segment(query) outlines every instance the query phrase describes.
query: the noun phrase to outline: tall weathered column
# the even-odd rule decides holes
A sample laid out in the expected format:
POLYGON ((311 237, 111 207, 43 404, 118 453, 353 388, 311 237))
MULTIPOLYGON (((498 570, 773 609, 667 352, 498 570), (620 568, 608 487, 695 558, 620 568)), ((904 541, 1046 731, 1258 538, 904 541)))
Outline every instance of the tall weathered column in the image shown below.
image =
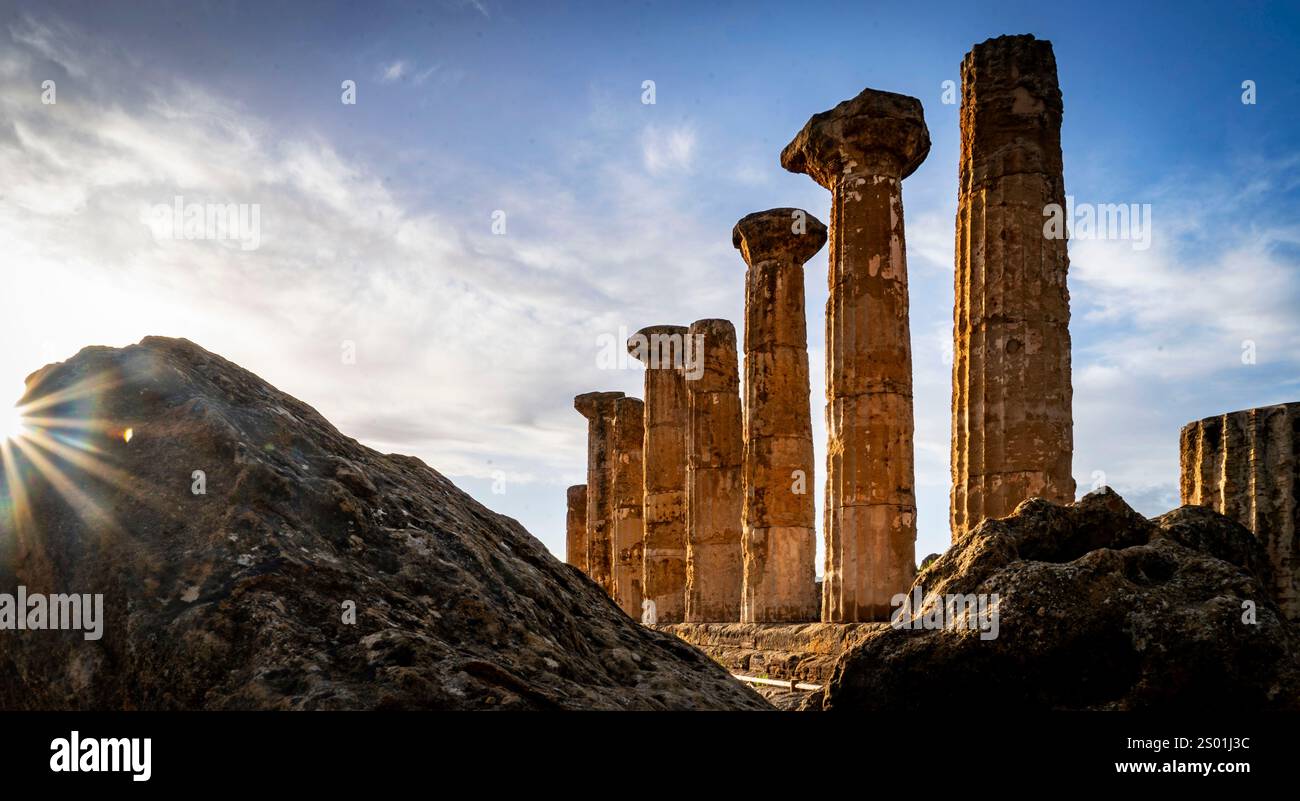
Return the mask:
POLYGON ((625 395, 621 392, 592 392, 575 396, 574 406, 588 421, 587 548, 588 575, 609 594, 613 595, 612 572, 613 472, 612 445, 615 401, 625 395))
POLYGON ((829 292, 826 319, 828 456, 825 511, 826 555, 821 616, 824 622, 850 622, 888 619, 893 595, 907 591, 915 572, 916 515, 914 489, 912 377, 908 290, 901 183, 923 162, 931 146, 919 99, 866 88, 860 95, 812 118, 780 155, 785 169, 806 174, 832 192, 829 292))
POLYGON ((567 491, 566 544, 566 562, 587 573, 587 537, 586 533, 587 517, 587 484, 570 486, 567 491))
POLYGON ((629 353, 646 365, 645 382, 645 437, 644 441, 645 509, 644 598, 654 603, 654 619, 659 623, 680 623, 684 620, 686 575, 686 462, 687 396, 684 379, 686 326, 659 325, 644 328, 628 340, 629 353))
POLYGON ((1067 243, 1064 229, 1051 233, 1044 227, 1049 204, 1065 205, 1060 138, 1063 105, 1051 43, 1027 35, 998 37, 975 46, 962 62, 961 146, 956 240, 950 525, 954 542, 986 519, 1009 515, 1021 501, 1037 496, 1062 504, 1074 501, 1071 368, 1067 243))
POLYGON ((612 480, 614 516, 612 534, 613 582, 613 599, 634 620, 641 620, 643 591, 644 498, 643 452, 644 442, 644 404, 640 399, 624 397, 614 401, 613 466, 612 480))
POLYGON ((1182 503, 1207 506, 1236 520, 1253 531, 1266 550, 1273 570, 1273 591, 1283 611, 1292 620, 1300 620, 1300 557, 1297 534, 1300 529, 1300 402, 1245 410, 1211 417, 1189 424, 1182 429, 1180 447, 1182 503))
POLYGON ((743 575, 741 618, 742 622, 808 622, 818 618, 813 452, 803 264, 826 244, 826 227, 802 209, 779 208, 742 217, 733 230, 733 242, 747 264, 744 345, 745 349, 743 575))
POLYGON ((742 411, 740 401, 736 331, 728 320, 708 319, 693 322, 687 331, 694 353, 686 372, 688 399, 687 536, 687 574, 685 622, 739 622, 743 571, 742 546, 742 520, 744 500, 742 411))

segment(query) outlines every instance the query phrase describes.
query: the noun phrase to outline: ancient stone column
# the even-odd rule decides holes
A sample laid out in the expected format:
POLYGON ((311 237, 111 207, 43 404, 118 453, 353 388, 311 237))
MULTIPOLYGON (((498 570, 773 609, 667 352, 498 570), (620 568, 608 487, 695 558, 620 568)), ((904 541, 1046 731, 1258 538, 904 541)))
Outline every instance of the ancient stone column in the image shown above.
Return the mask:
POLYGON ((644 404, 640 399, 624 397, 614 401, 613 468, 612 484, 614 515, 612 533, 613 580, 613 599, 627 614, 637 620, 641 619, 643 590, 644 497, 643 451, 644 431, 644 404))
POLYGON ((708 319, 693 322, 687 333, 694 352, 686 373, 688 400, 687 531, 687 571, 685 621, 691 623, 740 621, 743 570, 742 547, 742 519, 744 502, 742 409, 740 401, 736 331, 728 320, 708 319))
POLYGON ((1062 100, 1051 43, 1027 35, 998 37, 975 46, 962 63, 961 145, 956 239, 950 524, 954 542, 986 519, 1010 515, 1019 503, 1035 495, 1061 504, 1074 501, 1071 367, 1067 243, 1063 228, 1051 236, 1045 226, 1048 204, 1065 204, 1060 139, 1062 100))
POLYGON ((613 506, 612 483, 613 474, 612 445, 615 401, 625 395, 621 392, 592 392, 575 396, 574 406, 588 421, 587 544, 588 575, 609 594, 613 595, 612 572, 612 538, 613 506))
POLYGON ((1300 401, 1228 413, 1193 422, 1182 428, 1180 446, 1181 477, 1180 486, 1182 503, 1208 506, 1252 530, 1265 548, 1273 570, 1273 591, 1285 615, 1292 620, 1300 620, 1300 555, 1296 532, 1300 531, 1300 401))
POLYGON ((828 456, 825 513, 826 552, 821 619, 826 622, 886 620, 892 611, 891 598, 909 588, 915 572, 915 519, 912 382, 908 290, 901 184, 925 159, 931 143, 918 99, 867 88, 860 95, 812 118, 780 155, 784 168, 806 174, 832 192, 829 292, 826 319, 828 456))
POLYGON ((803 266, 826 242, 826 227, 802 209, 779 208, 748 215, 736 224, 732 239, 747 264, 744 345, 745 352, 743 565, 742 622, 809 622, 818 618, 813 452, 803 266))
POLYGON ((676 623, 684 620, 686 573, 686 468, 687 396, 684 379, 686 326, 659 325, 644 328, 628 340, 629 353, 645 364, 645 429, 644 450, 645 504, 644 597, 654 604, 654 620, 659 623, 676 623))
POLYGON ((587 538, 586 534, 587 516, 587 484, 570 486, 567 491, 566 548, 566 562, 587 573, 587 538))

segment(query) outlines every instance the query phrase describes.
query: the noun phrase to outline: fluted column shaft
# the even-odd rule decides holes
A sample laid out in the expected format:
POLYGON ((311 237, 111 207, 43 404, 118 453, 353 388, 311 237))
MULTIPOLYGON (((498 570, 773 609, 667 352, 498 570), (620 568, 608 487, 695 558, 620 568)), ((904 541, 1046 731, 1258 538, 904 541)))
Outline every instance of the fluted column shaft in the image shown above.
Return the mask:
POLYGON ((1028 36, 1007 36, 977 44, 962 63, 961 147, 956 241, 950 523, 954 542, 986 519, 1010 515, 1019 503, 1034 496, 1065 504, 1074 501, 1071 363, 1067 241, 1062 230, 1052 237, 1045 228, 1045 211, 1050 204, 1065 205, 1060 137, 1062 102, 1051 44, 1028 36))
POLYGON ((901 181, 921 164, 930 146, 919 100, 871 89, 813 118, 781 155, 785 168, 810 175, 832 192, 829 285, 826 320, 828 453, 825 523, 827 549, 823 581, 822 620, 829 622, 882 621, 890 616, 893 596, 908 590, 915 573, 916 505, 914 490, 913 411, 908 288, 901 181))
POLYGON ((816 589, 816 536, 813 492, 815 471, 812 439, 803 264, 825 244, 825 225, 799 209, 775 209, 746 216, 736 225, 732 239, 748 266, 745 279, 744 473, 743 572, 741 615, 742 622, 801 622, 817 620, 819 604, 816 589))
POLYGON ((624 396, 622 392, 594 392, 576 396, 575 407, 588 421, 587 544, 588 575, 612 597, 613 593, 612 569, 613 479, 612 445, 615 401, 624 396))
POLYGON ((686 326, 652 326, 641 331, 629 341, 629 351, 646 365, 644 458, 645 498, 644 597, 653 603, 655 620, 659 623, 676 623, 684 620, 686 580, 686 471, 687 397, 683 367, 686 326))
POLYGON ((613 598, 622 610, 637 620, 641 620, 643 593, 644 502, 644 403, 637 398, 622 398, 615 401, 613 438, 614 442, 612 487, 614 514, 612 530, 613 598))
POLYGON ((1218 415, 1189 424, 1182 429, 1180 440, 1181 502, 1206 506, 1236 520, 1256 534, 1267 554, 1273 571, 1272 589, 1283 611, 1292 620, 1300 620, 1300 549, 1296 533, 1300 530, 1300 403, 1288 403, 1218 415))
POLYGON ((587 485, 570 486, 567 491, 566 540, 566 562, 578 568, 584 572, 588 572, 587 559, 587 538, 586 534, 587 518, 587 485))
POLYGON ((687 572, 685 622, 739 622, 743 574, 742 523, 744 499, 743 472, 743 424, 739 388, 736 334, 733 325, 725 320, 700 320, 689 326, 689 341, 698 344, 698 371, 687 370, 688 414, 687 517, 687 572))

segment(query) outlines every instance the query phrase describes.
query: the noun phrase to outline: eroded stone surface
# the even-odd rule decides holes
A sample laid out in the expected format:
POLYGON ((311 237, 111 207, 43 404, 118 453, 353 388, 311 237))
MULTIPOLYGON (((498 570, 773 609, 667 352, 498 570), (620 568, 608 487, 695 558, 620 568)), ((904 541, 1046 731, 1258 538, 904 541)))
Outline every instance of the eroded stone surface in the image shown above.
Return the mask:
POLYGON ((613 591, 613 556, 612 535, 614 512, 612 485, 613 479, 612 445, 615 402, 625 395, 621 392, 591 392, 575 396, 574 408, 588 420, 587 545, 588 575, 612 597, 613 591))
POLYGON ((743 574, 742 537, 744 496, 743 475, 743 424, 739 390, 737 342, 735 328, 728 320, 708 319, 693 322, 688 332, 693 342, 699 343, 701 362, 697 377, 688 372, 687 550, 686 623, 739 621, 743 574))
POLYGON ((612 489, 614 517, 612 529, 612 547, 613 567, 612 584, 615 603, 634 619, 641 620, 643 593, 644 504, 644 404, 640 399, 623 397, 614 401, 614 419, 612 459, 613 465, 612 489))
POLYGON ((826 548, 821 617, 829 623, 888 619, 890 598, 910 585, 915 571, 916 507, 914 491, 913 412, 908 289, 901 182, 923 162, 931 145, 919 99, 866 88, 860 95, 814 117, 782 152, 782 163, 789 171, 805 173, 832 192, 829 287, 826 321, 828 458, 825 515, 826 548))
POLYGON ((567 491, 566 540, 566 562, 587 574, 587 538, 586 533, 587 511, 587 485, 570 486, 567 491))
POLYGON ((557 559, 514 520, 488 510, 417 458, 379 453, 342 434, 310 407, 224 359, 183 340, 151 338, 128 348, 89 348, 29 381, 28 402, 64 395, 41 415, 82 426, 40 429, 0 466, 0 592, 103 593, 105 618, 101 640, 87 642, 80 631, 0 631, 0 710, 347 709, 765 709, 769 706, 701 653, 676 638, 649 630, 625 616, 592 580, 557 559), (57 459, 66 484, 40 477, 27 450, 53 462, 49 435, 73 431, 96 469, 57 459), (28 526, 19 532, 10 511, 20 473, 28 526), (94 506, 84 507, 60 492, 75 486, 94 506), (192 472, 206 472, 206 493, 194 494, 192 472))
POLYGON ((1236 522, 1200 506, 1185 506, 1151 521, 1139 515, 1111 490, 1101 490, 1068 507, 1031 498, 1006 518, 985 521, 916 577, 915 588, 935 596, 918 611, 921 622, 955 598, 997 598, 996 637, 986 638, 963 617, 951 618, 955 625, 909 629, 888 627, 871 633, 838 662, 824 696, 808 705, 832 710, 941 713, 958 708, 970 713, 1057 709, 1178 709, 1219 710, 1300 709, 1300 637, 1266 590, 1267 555, 1249 531, 1236 522))
POLYGON ((695 624, 685 623, 661 627, 662 631, 674 634, 704 652, 732 673, 755 677, 820 684, 828 682, 838 659, 870 634, 887 627, 887 623, 835 624, 817 623, 787 624, 721 623, 695 624))
POLYGON ((826 242, 826 226, 802 209, 780 208, 748 215, 736 224, 732 241, 746 262, 745 350, 743 582, 741 616, 743 622, 804 622, 818 619, 815 571, 816 541, 813 496, 814 478, 803 266, 826 242))
POLYGON ((1034 496, 1065 504, 1074 500, 1071 367, 1067 239, 1045 237, 1044 210, 1048 204, 1065 204, 1060 141, 1062 102, 1051 43, 1028 36, 1003 36, 975 46, 962 63, 961 149, 956 243, 950 525, 955 542, 985 519, 1007 516, 1021 501, 1034 496))
POLYGON ((645 365, 645 439, 644 443, 645 499, 644 597, 654 604, 655 620, 661 623, 681 622, 684 618, 686 582, 686 480, 687 396, 685 380, 687 328, 683 326, 660 325, 645 328, 629 339, 628 351, 645 365))
POLYGON ((1300 528, 1300 403, 1288 403, 1218 415, 1189 424, 1182 429, 1180 443, 1182 503, 1203 505, 1232 518, 1251 530, 1262 544, 1272 565, 1272 590, 1287 617, 1300 621, 1300 557, 1297 533, 1300 528))

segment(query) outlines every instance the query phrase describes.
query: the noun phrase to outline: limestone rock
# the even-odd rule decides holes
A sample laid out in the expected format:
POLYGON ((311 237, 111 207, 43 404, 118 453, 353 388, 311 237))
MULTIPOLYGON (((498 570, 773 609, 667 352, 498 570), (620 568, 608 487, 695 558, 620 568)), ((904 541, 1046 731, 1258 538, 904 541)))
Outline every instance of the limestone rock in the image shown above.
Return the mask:
POLYGON ((63 397, 40 413, 44 417, 91 423, 90 428, 60 428, 62 441, 49 439, 49 423, 14 449, 0 476, 0 499, 13 501, 21 477, 24 529, 7 513, 0 516, 0 591, 103 593, 106 621, 100 641, 85 641, 81 632, 0 631, 0 709, 767 709, 767 704, 696 650, 629 620, 594 582, 556 559, 519 524, 480 505, 431 468, 412 457, 380 454, 341 434, 314 410, 237 366, 184 340, 150 338, 125 349, 91 348, 33 377, 26 401, 63 397), (42 478, 39 461, 58 468, 67 482, 42 478), (196 469, 206 473, 206 495, 192 493, 196 469), (346 623, 347 604, 355 604, 355 624, 346 623))
POLYGON ((1025 502, 1009 518, 985 521, 917 577, 916 586, 935 595, 998 594, 997 637, 982 640, 978 630, 961 625, 938 629, 884 629, 869 636, 838 663, 820 705, 831 710, 971 713, 1031 709, 1193 709, 1205 710, 1300 709, 1300 637, 1269 594, 1266 583, 1267 557, 1250 532, 1227 518, 1200 507, 1186 506, 1149 521, 1132 510, 1113 492, 1102 489, 1067 507, 1036 498, 1025 502))

